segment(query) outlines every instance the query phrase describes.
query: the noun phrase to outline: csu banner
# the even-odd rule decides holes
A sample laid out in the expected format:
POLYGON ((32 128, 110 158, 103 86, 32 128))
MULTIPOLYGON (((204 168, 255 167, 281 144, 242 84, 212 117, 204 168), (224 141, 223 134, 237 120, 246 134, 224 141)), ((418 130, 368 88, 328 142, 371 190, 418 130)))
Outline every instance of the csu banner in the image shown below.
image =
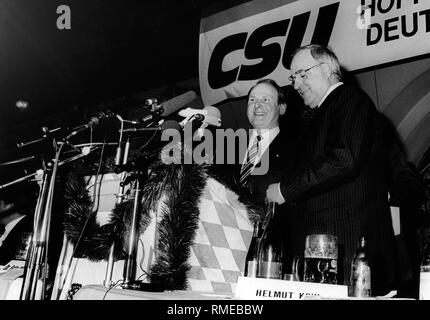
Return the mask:
POLYGON ((316 43, 330 46, 338 56, 342 65, 346 70, 351 71, 430 53, 430 0, 297 0, 254 0, 201 20, 199 47, 199 71, 200 87, 204 104, 209 105, 222 101, 228 98, 246 95, 250 87, 258 79, 268 77, 275 79, 280 85, 288 85, 289 67, 291 60, 291 54, 297 47, 311 43, 316 43))

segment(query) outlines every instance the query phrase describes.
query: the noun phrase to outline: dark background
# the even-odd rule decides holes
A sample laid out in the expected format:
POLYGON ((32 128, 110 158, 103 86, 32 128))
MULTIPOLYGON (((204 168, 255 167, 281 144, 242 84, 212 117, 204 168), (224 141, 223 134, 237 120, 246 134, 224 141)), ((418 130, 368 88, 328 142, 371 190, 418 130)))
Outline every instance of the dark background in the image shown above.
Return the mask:
MULTIPOLYGON (((178 82, 198 77, 198 50, 200 18, 247 1, 186 0, 182 1, 164 0, 149 1, 63 0, 0 0, 0 129, 0 163, 15 161, 53 148, 45 143, 17 149, 16 143, 29 141, 42 137, 42 127, 65 130, 87 122, 97 111, 110 109, 122 115, 139 117, 139 109, 147 98, 153 97, 145 95, 146 90, 163 87, 164 91, 156 97, 161 101, 177 96, 191 89, 198 93, 198 87, 180 86, 178 82), (71 30, 61 30, 57 28, 57 8, 61 5, 69 6, 71 13, 71 30), (17 100, 29 103, 26 109, 16 107, 17 100)), ((32 161, 17 165, 0 166, 0 184, 28 172, 40 165, 32 161)), ((106 126, 117 134, 107 123, 94 132, 106 131, 106 126)))

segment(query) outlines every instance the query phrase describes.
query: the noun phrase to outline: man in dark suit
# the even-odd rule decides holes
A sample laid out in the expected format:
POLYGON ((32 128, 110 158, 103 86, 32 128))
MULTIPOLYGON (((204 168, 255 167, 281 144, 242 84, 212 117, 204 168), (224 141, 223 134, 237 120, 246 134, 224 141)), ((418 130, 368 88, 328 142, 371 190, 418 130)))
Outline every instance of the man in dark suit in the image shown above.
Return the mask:
POLYGON ((395 242, 388 202, 386 176, 385 150, 380 121, 377 110, 369 97, 359 89, 342 83, 338 59, 332 51, 319 45, 310 45, 297 49, 292 59, 290 80, 309 108, 309 119, 297 155, 297 166, 294 171, 284 173, 279 183, 271 184, 267 190, 267 199, 282 204, 294 205, 297 213, 297 233, 294 238, 294 248, 299 253, 303 253, 306 236, 312 234, 331 234, 337 237, 340 251, 339 282, 348 286, 352 259, 362 236, 366 236, 372 267, 372 295, 383 295, 393 289, 396 281, 395 264, 395 242))
POLYGON ((244 196, 248 195, 252 201, 262 207, 265 205, 266 191, 268 185, 274 182, 276 177, 288 167, 292 165, 294 157, 293 146, 297 141, 297 132, 299 116, 297 110, 288 102, 287 109, 286 92, 290 101, 290 95, 294 93, 278 86, 276 82, 270 79, 261 79, 249 91, 245 102, 247 116, 251 129, 240 129, 233 132, 239 138, 235 140, 228 138, 217 145, 217 150, 213 153, 218 157, 211 169, 213 175, 239 194, 244 196), (244 167, 258 135, 258 151, 248 174, 244 174, 244 167), (219 158, 221 146, 223 149, 222 164, 219 158))
MULTIPOLYGON (((247 151, 235 149, 235 164, 213 166, 216 170, 216 177, 238 194, 239 200, 246 204, 249 209, 264 218, 266 203, 266 190, 268 186, 278 180, 279 175, 293 166, 294 160, 294 150, 298 141, 297 137, 301 119, 294 104, 299 102, 294 92, 279 87, 276 82, 270 79, 262 79, 249 89, 247 100, 247 116, 252 128, 248 133, 247 142, 247 151), (253 160, 253 165, 247 165, 247 158, 252 155, 252 148, 258 136, 259 138, 257 156, 253 160)), ((288 237, 291 233, 286 230, 286 226, 290 226, 288 207, 281 206, 276 209, 274 228, 277 235, 286 243, 290 241, 288 237)), ((293 256, 285 249, 285 272, 291 273, 290 267, 293 256)))
POLYGON ((253 196, 256 202, 261 204, 265 201, 264 185, 269 186, 272 175, 277 176, 276 172, 281 168, 281 163, 285 153, 285 148, 282 148, 281 138, 279 124, 279 119, 286 111, 286 102, 283 93, 277 84, 273 80, 267 79, 258 81, 256 85, 251 88, 248 95, 248 101, 247 116, 253 128, 250 133, 249 138, 248 148, 239 170, 236 171, 236 180, 239 185, 247 188, 253 196), (257 155, 254 160, 254 166, 249 169, 249 176, 244 172, 252 147, 256 142, 256 138, 258 147, 257 155))

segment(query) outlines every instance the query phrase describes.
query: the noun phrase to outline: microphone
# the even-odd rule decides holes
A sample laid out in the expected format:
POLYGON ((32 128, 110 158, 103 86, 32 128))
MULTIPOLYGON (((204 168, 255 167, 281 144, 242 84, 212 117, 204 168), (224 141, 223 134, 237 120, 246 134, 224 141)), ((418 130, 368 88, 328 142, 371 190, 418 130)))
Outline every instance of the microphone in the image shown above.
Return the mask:
POLYGON ((60 127, 50 130, 46 127, 43 127, 41 128, 43 133, 42 137, 37 139, 25 142, 20 142, 15 145, 19 148, 25 147, 32 144, 44 141, 47 137, 51 136, 52 134, 53 133, 59 130, 61 130, 61 127, 60 127))
POLYGON ((161 104, 161 106, 164 110, 161 115, 163 117, 167 116, 173 113, 182 108, 193 101, 197 96, 194 91, 187 91, 185 93, 166 101, 161 104))
MULTIPOLYGON (((160 152, 164 147, 164 145, 161 147, 159 147, 154 150, 143 152, 131 159, 125 164, 120 165, 116 163, 114 168, 114 172, 118 174, 124 171, 131 171, 140 168, 142 168, 149 163, 147 162, 153 160, 158 156, 160 152)), ((123 132, 127 132, 152 131, 158 130, 163 131, 169 129, 174 129, 179 132, 181 131, 181 127, 177 121, 173 120, 167 120, 160 125, 156 127, 152 128, 134 128, 123 130, 123 132)))
POLYGON ((181 130, 181 127, 177 121, 173 120, 168 120, 155 127, 151 127, 135 128, 131 128, 122 130, 122 132, 126 132, 124 133, 131 132, 150 131, 163 131, 169 129, 177 129, 178 131, 181 130))
POLYGON ((219 127, 221 124, 221 114, 218 108, 211 106, 207 106, 202 109, 198 109, 188 108, 181 110, 178 114, 185 118, 180 124, 183 126, 188 122, 193 120, 202 121, 205 127, 208 125, 211 125, 219 127))
POLYGON ((159 119, 164 110, 162 107, 161 107, 153 111, 147 111, 143 118, 139 121, 138 120, 138 124, 147 125, 149 125, 156 120, 159 119))
POLYGON ((150 124, 154 121, 161 117, 166 117, 187 105, 193 101, 197 96, 193 91, 187 91, 187 92, 164 102, 154 111, 148 111, 140 121, 139 123, 145 126, 150 124))
POLYGON ((142 169, 144 168, 151 162, 159 156, 160 152, 164 146, 154 150, 153 150, 149 152, 143 152, 131 159, 126 163, 121 165, 117 165, 114 167, 114 171, 117 175, 118 174, 124 171, 129 172, 130 172, 137 169, 142 169))
POLYGON ((83 131, 96 125, 103 119, 109 118, 116 115, 111 111, 109 110, 106 111, 97 113, 95 116, 91 117, 89 122, 84 125, 74 128, 72 132, 66 137, 66 141, 67 140, 78 133, 83 131))

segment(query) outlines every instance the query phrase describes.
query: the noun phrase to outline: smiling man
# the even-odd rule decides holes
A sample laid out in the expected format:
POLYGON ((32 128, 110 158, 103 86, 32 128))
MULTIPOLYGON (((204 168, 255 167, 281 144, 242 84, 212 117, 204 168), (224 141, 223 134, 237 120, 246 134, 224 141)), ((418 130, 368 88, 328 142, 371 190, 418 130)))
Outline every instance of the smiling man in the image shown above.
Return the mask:
POLYGON ((337 237, 341 255, 338 268, 339 282, 348 285, 352 260, 360 238, 365 235, 368 244, 371 264, 372 290, 374 295, 385 294, 395 286, 395 243, 387 197, 385 150, 384 142, 381 137, 381 127, 380 118, 372 101, 362 90, 342 83, 339 63, 337 57, 330 49, 317 45, 309 45, 298 49, 293 55, 290 80, 308 107, 310 115, 300 147, 297 151, 297 166, 280 177, 280 183, 270 184, 266 193, 268 200, 295 206, 298 218, 295 222, 297 232, 294 237, 294 246, 298 254, 303 253, 306 236, 312 234, 330 234, 337 237))
MULTIPOLYGON (((245 100, 247 117, 252 128, 251 130, 239 129, 242 133, 247 135, 247 143, 239 144, 235 143, 234 148, 235 159, 234 164, 225 162, 221 164, 212 166, 210 174, 237 194, 241 202, 246 205, 251 221, 259 216, 263 218, 266 211, 266 191, 269 185, 279 181, 279 176, 286 170, 293 167, 298 140, 298 132, 301 127, 301 120, 298 110, 301 106, 301 99, 291 86, 282 89, 273 79, 261 79, 251 87, 245 100)), ((286 245, 289 241, 289 235, 291 234, 288 230, 290 216, 288 209, 282 206, 276 211, 274 227, 275 236, 279 237, 286 245)), ((292 256, 289 251, 289 247, 284 244, 285 273, 291 273, 290 269, 292 256)), ((243 138, 242 134, 239 138, 243 138)))
POLYGON ((283 91, 273 79, 261 79, 249 91, 247 105, 247 115, 250 122, 253 127, 250 134, 248 148, 239 173, 238 181, 239 185, 246 187, 259 204, 263 204, 265 197, 265 189, 269 185, 270 177, 273 176, 274 172, 281 169, 283 165, 282 161, 285 157, 285 151, 280 134, 279 121, 281 115, 285 114, 286 110, 286 103, 283 91), (260 167, 265 169, 266 172, 258 172, 260 167))
MULTIPOLYGON (((248 194, 250 199, 262 209, 262 214, 266 214, 266 191, 268 186, 278 181, 280 176, 285 172, 289 172, 294 167, 295 155, 299 136, 298 127, 300 120, 294 110, 299 106, 295 106, 299 102, 291 86, 281 89, 273 79, 261 79, 248 91, 247 110, 247 117, 253 128, 250 132, 249 138, 248 149, 241 167, 238 181, 248 194), (260 167, 267 169, 267 172, 259 172, 260 167), (249 158, 253 158, 252 162, 253 166, 248 165, 249 158), (258 154, 254 159, 253 154, 258 154), (257 145, 257 151, 253 148, 257 145)), ((290 208, 286 206, 277 206, 273 223, 273 236, 283 243, 283 273, 292 273, 291 264, 293 257, 290 245, 292 233, 290 229, 292 225, 290 208)))
POLYGON ((283 95, 280 90, 279 86, 271 79, 259 80, 256 85, 251 88, 248 95, 248 105, 247 114, 250 122, 256 131, 276 129, 278 134, 279 130, 279 116, 285 114, 286 108, 286 103, 283 95))
MULTIPOLYGON (((231 153, 234 154, 234 161, 221 163, 212 166, 212 172, 215 177, 227 185, 234 191, 261 207, 265 207, 266 190, 269 184, 276 182, 274 178, 279 176, 280 172, 291 165, 293 159, 290 155, 294 144, 297 140, 288 128, 295 128, 287 121, 283 120, 282 126, 280 126, 281 117, 287 112, 287 105, 284 91, 273 79, 260 79, 248 92, 246 103, 246 108, 247 117, 252 127, 250 131, 242 129, 237 130, 240 134, 240 140, 246 139, 248 143, 238 144, 234 141, 231 153)), ((296 118, 294 110, 292 118, 296 118)), ((290 94, 289 90, 285 92, 290 94)))

